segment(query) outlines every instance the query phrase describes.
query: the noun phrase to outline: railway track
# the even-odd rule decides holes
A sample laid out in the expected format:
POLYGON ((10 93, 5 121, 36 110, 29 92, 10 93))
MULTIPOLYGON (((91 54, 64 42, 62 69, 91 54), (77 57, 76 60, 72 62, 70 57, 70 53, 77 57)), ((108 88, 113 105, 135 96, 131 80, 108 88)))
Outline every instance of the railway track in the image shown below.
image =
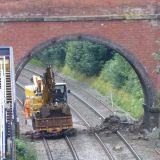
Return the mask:
MULTIPOLYGON (((75 160, 79 160, 78 154, 77 153, 69 137, 67 136, 65 136, 65 140, 68 146, 69 147, 74 159, 75 160)), ((103 148, 105 152, 109 152, 108 151, 107 149, 100 138, 96 133, 95 135, 96 139, 100 142, 100 144, 103 148)), ((17 84, 20 88, 24 90, 24 89, 23 85, 17 82, 17 84)), ((110 153, 109 153, 107 153, 107 158, 108 156, 108 154, 109 154, 109 160, 113 160, 115 159, 111 157, 110 153)), ((22 104, 22 102, 17 96, 17 100, 22 104)), ((49 151, 45 152, 48 154, 46 155, 51 155, 47 152, 49 151)), ((45 149, 48 150, 50 149, 45 149)), ((47 146, 46 144, 45 146, 47 146)))
MULTIPOLYGON (((109 159, 110 160, 115 160, 113 156, 110 152, 109 150, 105 145, 102 140, 97 133, 93 133, 96 138, 104 150, 109 159)), ((79 112, 78 113, 70 103, 69 105, 71 109, 84 123, 89 130, 91 127, 91 126, 84 118, 79 112)))
MULTIPOLYGON (((75 149, 69 137, 67 136, 65 136, 65 140, 72 154, 74 160, 79 160, 79 158, 75 149)), ((49 160, 54 160, 54 158, 53 158, 51 150, 47 141, 44 137, 43 139, 43 143, 45 147, 46 152, 48 159, 49 160)))
MULTIPOLYGON (((53 160, 53 158, 50 148, 46 139, 44 137, 43 140, 39 142, 40 141, 35 142, 38 144, 36 145, 41 145, 42 148, 41 149, 43 148, 42 145, 44 146, 44 150, 40 150, 39 152, 41 153, 37 153, 37 157, 39 155, 43 156, 39 159, 53 160), (46 154, 45 155, 46 155, 48 156, 44 156, 44 154, 42 154, 42 152, 46 154)), ((23 103, 21 99, 17 96, 17 98, 16 96, 17 100, 19 103, 22 110, 23 112, 23 103)))
MULTIPOLYGON (((82 87, 81 88, 77 85, 73 85, 75 84, 71 81, 71 79, 68 80, 68 78, 64 77, 58 73, 54 74, 60 79, 62 80, 60 81, 65 81, 69 87, 73 90, 77 90, 78 92, 78 94, 75 93, 77 92, 72 92, 75 97, 80 99, 81 100, 85 102, 89 100, 91 105, 89 106, 94 106, 95 103, 98 107, 97 109, 96 107, 97 112, 101 113, 101 115, 105 116, 110 114, 121 113, 125 115, 125 113, 129 117, 130 115, 126 113, 124 111, 117 106, 114 105, 112 101, 108 96, 107 99, 101 100, 99 99, 103 98, 101 96, 97 94, 96 96, 92 94, 88 91, 88 88, 82 87), (81 98, 81 93, 83 96, 83 98, 81 98)), ((28 68, 24 68, 24 70, 28 71, 37 75, 44 76, 41 74, 36 71, 32 71, 32 70, 28 68)), ((131 116, 130 119, 133 119, 131 116)), ((26 76, 25 74, 24 76, 26 76)))
POLYGON ((79 158, 75 149, 69 137, 67 136, 65 136, 65 138, 66 142, 70 149, 72 153, 74 160, 79 160, 79 158))
MULTIPOLYGON (((105 145, 101 139, 98 135, 97 133, 94 133, 95 138, 96 138, 102 147, 107 156, 109 160, 115 160, 114 158, 107 147, 105 145)), ((77 153, 69 137, 67 136, 65 136, 65 140, 71 151, 74 158, 74 160, 79 160, 77 153)), ((87 128, 91 128, 91 125, 82 117, 80 113, 76 111, 72 106, 71 108, 73 112, 74 110, 74 114, 75 112, 76 114, 85 124, 87 128)), ((17 82, 17 84, 20 88, 24 90, 24 89, 23 85, 17 82)), ((17 99, 22 105, 22 101, 18 98, 17 99)), ((49 155, 48 152, 47 153, 46 151, 47 155, 49 155)), ((69 105, 71 106, 70 103, 69 105)), ((47 146, 46 144, 45 146, 47 146)))
MULTIPOLYGON (((140 157, 134 149, 129 143, 120 132, 121 131, 117 131, 116 134, 123 142, 134 156, 136 160, 141 160, 141 158, 140 157)), ((82 100, 84 99, 80 99, 76 94, 72 93, 73 95, 74 96, 78 99, 83 103, 86 104, 87 107, 89 108, 98 116, 103 120, 105 120, 105 117, 100 114, 100 113, 95 110, 95 108, 94 108, 90 105, 84 101, 82 100)))
MULTIPOLYGON (((127 141, 119 131, 117 131, 117 135, 123 142, 132 154, 134 158, 132 159, 141 160, 141 158, 140 157, 133 148, 127 141)), ((106 118, 101 114, 93 107, 77 95, 76 93, 72 92, 71 93, 72 95, 88 107, 93 112, 100 118, 103 120, 106 118)), ((109 158, 110 159, 114 160, 115 159, 113 155, 112 155, 110 151, 103 142, 101 138, 97 135, 99 134, 94 133, 95 136, 105 151, 107 155, 109 158)), ((109 108, 102 102, 100 101, 95 97, 91 95, 92 98, 103 105, 107 111, 111 112, 112 113, 114 112, 109 108)), ((92 126, 89 123, 84 120, 80 114, 80 112, 79 114, 76 110, 75 111, 73 107, 71 107, 74 111, 84 122, 89 129, 92 126)), ((27 69, 28 71, 33 73, 39 75, 40 75, 40 74, 34 71, 32 72, 32 70, 28 69, 27 69)), ((89 93, 85 91, 87 94, 88 95, 89 93)))
MULTIPOLYGON (((79 160, 79 158, 75 149, 69 137, 67 136, 65 136, 65 139, 66 143, 68 146, 72 154, 74 160, 79 160)), ((53 158, 51 150, 49 145, 47 141, 47 139, 43 138, 43 143, 46 153, 46 154, 48 158, 48 160, 54 160, 54 158, 53 158)), ((17 98, 18 102, 22 105, 20 106, 24 106, 21 104, 23 104, 22 100, 18 97, 17 98)), ((20 84, 18 82, 18 85, 22 88, 20 89, 24 89, 24 87, 20 84)), ((23 107, 22 108, 23 110, 23 107)))
MULTIPOLYGON (((117 131, 116 135, 117 133, 117 135, 123 142, 131 152, 134 156, 136 160, 141 160, 141 158, 140 157, 134 149, 124 137, 120 132, 121 131, 117 131)), ((72 92, 73 96, 74 96, 78 99, 83 103, 86 104, 87 107, 89 108, 98 116, 103 120, 105 120, 105 117, 103 116, 94 109, 96 108, 94 108, 90 105, 87 103, 82 99, 75 94, 73 93, 72 92)), ((73 110, 73 107, 72 108, 73 110)))
POLYGON ((51 150, 47 141, 44 137, 43 139, 43 143, 45 147, 46 152, 48 159, 49 160, 54 160, 52 154, 51 150))
MULTIPOLYGON (((65 136, 65 140, 70 149, 75 160, 79 160, 77 153, 69 137, 65 136)), ((103 143, 99 136, 95 133, 95 136, 98 141, 103 148, 105 152, 109 158, 109 160, 114 160, 114 159, 108 150, 103 143)), ((18 87, 19 87, 23 90, 24 90, 24 86, 18 82, 17 83, 18 87)), ((22 102, 17 96, 17 100, 22 104, 22 102)), ((48 153, 47 151, 47 155, 50 155, 48 153)), ((86 120, 85 123, 87 123, 86 120)), ((90 127, 92 126, 87 126, 90 127)), ((80 114, 79 112, 78 114, 80 114)), ((45 146, 47 146, 46 144, 45 146)))
MULTIPOLYGON (((42 140, 44 148, 45 148, 45 150, 47 157, 48 160, 54 160, 52 155, 51 150, 47 141, 44 137, 42 140)), ((22 108, 23 110, 23 102, 22 101, 18 96, 17 99, 20 104, 20 105, 22 108)), ((21 87, 22 89, 22 86, 21 87)), ((45 158, 46 158, 46 157, 45 156, 45 158)))

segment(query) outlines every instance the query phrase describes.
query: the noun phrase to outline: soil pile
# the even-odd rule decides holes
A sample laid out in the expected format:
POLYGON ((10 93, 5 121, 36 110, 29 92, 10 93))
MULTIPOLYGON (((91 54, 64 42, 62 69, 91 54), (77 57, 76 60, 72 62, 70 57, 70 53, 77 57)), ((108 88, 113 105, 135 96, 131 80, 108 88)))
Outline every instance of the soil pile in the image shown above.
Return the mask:
POLYGON ((108 134, 115 133, 119 130, 126 129, 124 130, 128 129, 131 124, 127 122, 122 121, 121 118, 115 115, 110 115, 109 117, 105 118, 105 119, 100 125, 93 128, 90 128, 89 132, 92 133, 101 133, 108 134))

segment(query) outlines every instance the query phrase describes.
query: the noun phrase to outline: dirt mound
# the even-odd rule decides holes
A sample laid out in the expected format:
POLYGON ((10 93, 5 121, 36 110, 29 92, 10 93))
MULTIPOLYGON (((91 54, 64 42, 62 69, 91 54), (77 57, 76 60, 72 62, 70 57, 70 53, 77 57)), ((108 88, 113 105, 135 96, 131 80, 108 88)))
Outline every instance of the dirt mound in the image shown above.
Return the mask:
POLYGON ((106 117, 104 121, 99 125, 95 127, 91 128, 90 128, 89 132, 92 133, 101 133, 108 134, 115 133, 119 130, 120 130, 124 129, 122 130, 129 128, 129 127, 131 124, 127 122, 122 121, 121 118, 115 115, 111 115, 108 117, 106 117))

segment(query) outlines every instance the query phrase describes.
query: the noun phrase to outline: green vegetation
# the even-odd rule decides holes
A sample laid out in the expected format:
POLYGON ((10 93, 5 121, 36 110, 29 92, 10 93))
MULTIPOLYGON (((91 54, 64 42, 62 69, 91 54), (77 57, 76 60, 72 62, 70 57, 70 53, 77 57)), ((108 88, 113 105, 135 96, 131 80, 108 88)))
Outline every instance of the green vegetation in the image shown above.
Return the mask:
POLYGON ((130 113, 134 118, 140 118, 143 112, 142 104, 142 100, 139 100, 134 96, 133 95, 126 92, 121 89, 117 89, 113 87, 110 83, 106 83, 106 82, 99 78, 97 78, 93 83, 92 81, 92 86, 101 92, 102 94, 107 96, 109 100, 110 98, 111 100, 111 95, 112 93, 113 101, 114 103, 119 106, 124 110, 130 113))
MULTIPOLYGON (((120 107, 131 114, 134 118, 140 118, 143 113, 143 109, 142 105, 143 101, 143 94, 141 89, 139 90, 138 90, 137 94, 131 94, 132 91, 133 93, 135 89, 139 87, 137 85, 136 88, 133 87, 135 84, 132 85, 132 89, 131 87, 129 93, 125 91, 127 90, 116 88, 112 83, 108 82, 107 82, 102 78, 104 75, 103 69, 100 75, 101 76, 88 77, 74 70, 73 70, 66 65, 65 66, 62 71, 63 74, 70 76, 73 78, 88 84, 92 87, 99 91, 101 94, 107 96, 110 101, 111 97, 111 93, 113 96, 113 102, 120 107)), ((138 84, 139 86, 140 88, 140 84, 138 84)), ((127 88, 128 90, 130 89, 128 88, 127 88)))
POLYGON ((43 50, 43 51, 40 55, 36 55, 31 61, 31 63, 36 65, 39 66, 45 67, 49 65, 49 64, 53 65, 56 69, 59 69, 63 67, 65 63, 66 50, 66 46, 65 43, 63 44, 58 44, 53 47, 51 47, 47 49, 43 50))
POLYGON ((70 42, 67 44, 66 55, 66 63, 73 71, 73 69, 87 76, 93 76, 99 74, 99 73, 101 70, 106 61, 110 60, 113 57, 112 50, 108 49, 101 45, 95 44, 88 42, 84 42, 72 41, 74 42, 70 42))
POLYGON ((32 147, 30 143, 29 145, 29 142, 27 142, 21 139, 16 139, 16 159, 19 160, 34 160, 38 159, 36 157, 36 152, 33 148, 33 145, 32 147))
POLYGON ((40 58, 36 56, 32 59, 31 59, 30 63, 33 65, 41 67, 45 67, 44 66, 43 62, 39 59, 40 58))
POLYGON ((46 66, 47 64, 51 64, 57 69, 61 71, 61 72, 74 78, 87 83, 94 88, 101 92, 104 96, 109 96, 113 93, 113 99, 114 103, 122 108, 127 111, 130 112, 133 117, 138 118, 143 114, 143 106, 142 108, 143 100, 143 94, 141 86, 136 74, 132 68, 124 58, 114 51, 105 47, 101 45, 88 42, 84 41, 72 41, 57 45, 54 47, 44 50, 40 56, 38 56, 32 60, 32 64, 38 63, 40 65, 46 66))
POLYGON ((143 94, 139 80, 135 72, 132 68, 124 58, 118 54, 115 54, 114 58, 105 64, 103 69, 101 73, 99 78, 105 82, 108 83, 112 84, 112 86, 116 89, 120 89, 129 94, 134 95, 137 99, 141 101, 142 104, 143 100, 142 101, 143 94))
MULTIPOLYGON (((160 62, 160 49, 158 52, 154 54, 155 59, 160 62)), ((157 66, 156 69, 156 73, 159 74, 160 74, 160 66, 157 66)))

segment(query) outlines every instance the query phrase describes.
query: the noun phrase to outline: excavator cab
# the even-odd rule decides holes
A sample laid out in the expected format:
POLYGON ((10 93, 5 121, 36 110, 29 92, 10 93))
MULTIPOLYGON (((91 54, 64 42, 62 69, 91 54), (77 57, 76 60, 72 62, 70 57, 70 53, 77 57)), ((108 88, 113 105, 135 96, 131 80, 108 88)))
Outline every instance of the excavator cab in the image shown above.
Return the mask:
POLYGON ((54 93, 53 98, 54 96, 53 100, 54 102, 58 102, 67 103, 67 94, 66 83, 56 83, 55 86, 54 93))

